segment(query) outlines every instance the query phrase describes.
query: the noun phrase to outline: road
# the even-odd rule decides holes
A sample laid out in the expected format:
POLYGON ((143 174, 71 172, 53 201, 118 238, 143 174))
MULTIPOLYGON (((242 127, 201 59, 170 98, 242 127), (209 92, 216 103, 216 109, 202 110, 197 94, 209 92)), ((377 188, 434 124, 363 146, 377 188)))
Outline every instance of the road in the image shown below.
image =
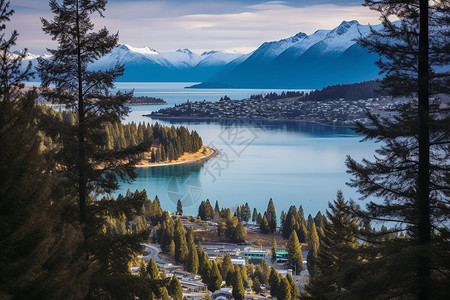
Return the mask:
POLYGON ((150 251, 150 254, 146 256, 143 257, 144 261, 148 262, 151 259, 149 258, 153 258, 157 264, 166 264, 170 262, 166 261, 165 261, 159 258, 158 255, 161 251, 160 247, 156 244, 145 243, 141 244, 144 246, 146 250, 150 251))

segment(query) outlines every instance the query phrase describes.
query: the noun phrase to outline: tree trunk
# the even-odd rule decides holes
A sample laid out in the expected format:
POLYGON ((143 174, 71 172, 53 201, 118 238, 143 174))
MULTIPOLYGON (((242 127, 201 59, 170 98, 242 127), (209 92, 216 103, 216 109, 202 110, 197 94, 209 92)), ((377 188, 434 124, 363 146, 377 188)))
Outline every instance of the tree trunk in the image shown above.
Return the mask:
POLYGON ((418 187, 417 191, 418 203, 418 244, 423 247, 418 258, 419 299, 430 299, 430 294, 431 290, 430 285, 430 258, 429 254, 431 225, 430 218, 429 179, 430 181, 429 166, 429 154, 430 150, 429 133, 429 73, 428 50, 429 46, 428 35, 428 0, 420 0, 420 22, 419 45, 418 70, 418 106, 419 128, 419 155, 418 178, 418 187))

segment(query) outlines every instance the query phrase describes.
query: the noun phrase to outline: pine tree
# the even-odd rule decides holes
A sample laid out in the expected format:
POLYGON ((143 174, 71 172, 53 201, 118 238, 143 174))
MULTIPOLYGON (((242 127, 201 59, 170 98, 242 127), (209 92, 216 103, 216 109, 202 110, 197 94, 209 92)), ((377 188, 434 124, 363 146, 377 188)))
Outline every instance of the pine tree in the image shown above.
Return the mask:
POLYGON ((212 264, 210 278, 209 276, 208 288, 211 292, 215 292, 217 290, 221 288, 222 282, 222 277, 219 270, 217 265, 215 261, 213 261, 212 264))
POLYGON ((58 42, 57 49, 49 50, 52 55, 50 59, 39 59, 38 71, 44 96, 48 101, 65 105, 78 113, 75 125, 66 124, 58 116, 44 115, 40 123, 42 130, 59 146, 53 153, 53 157, 60 166, 60 176, 68 180, 65 185, 66 193, 78 197, 78 218, 84 230, 84 240, 83 249, 92 267, 98 265, 89 291, 90 297, 94 297, 100 292, 107 297, 127 298, 141 293, 141 290, 128 288, 134 284, 142 283, 142 289, 150 290, 150 284, 143 283, 141 278, 127 273, 128 261, 142 251, 141 243, 149 236, 145 231, 138 234, 127 233, 117 235, 105 234, 101 229, 107 217, 117 218, 121 215, 131 216, 132 212, 141 208, 144 200, 144 196, 136 194, 131 196, 118 198, 114 201, 106 199, 95 199, 91 194, 109 194, 118 188, 119 179, 126 180, 135 178, 134 165, 138 155, 151 145, 146 144, 118 150, 105 150, 107 141, 104 124, 117 122, 129 112, 124 103, 131 97, 131 93, 122 93, 110 94, 109 90, 114 87, 114 80, 123 74, 125 67, 118 65, 106 71, 93 71, 89 69, 89 64, 108 53, 117 45, 118 35, 110 35, 106 27, 95 33, 91 15, 98 12, 102 17, 107 1, 79 0, 66 0, 60 4, 55 1, 50 1, 50 7, 55 16, 52 20, 42 19, 43 30, 58 42), (120 281, 129 284, 115 284, 120 281), (120 244, 126 244, 118 250, 120 244))
POLYGON ((221 272, 222 278, 226 278, 228 273, 233 267, 233 266, 230 255, 228 254, 226 254, 222 263, 221 272))
POLYGON ((261 293, 261 285, 259 280, 258 277, 255 277, 254 281, 253 279, 253 285, 252 287, 254 292, 258 294, 261 293))
POLYGON ((175 248, 175 259, 178 263, 182 263, 186 262, 188 255, 188 248, 186 239, 186 235, 184 227, 181 221, 178 217, 175 222, 174 236, 175 248))
POLYGON ((291 275, 291 274, 288 273, 286 276, 286 278, 288 281, 291 287, 291 298, 294 299, 299 299, 300 293, 298 287, 293 278, 291 275))
POLYGON ((270 233, 271 230, 270 227, 268 220, 266 216, 266 214, 265 213, 262 219, 260 224, 260 228, 262 232, 263 233, 265 234, 270 233))
POLYGON ((0 161, 0 299, 41 299, 45 298, 64 299, 78 299, 86 296, 91 273, 84 255, 78 251, 82 243, 82 231, 80 226, 64 213, 73 209, 74 198, 64 194, 62 187, 67 182, 60 178, 51 156, 44 150, 43 139, 38 126, 43 110, 34 103, 37 96, 35 91, 24 93, 18 90, 23 86, 22 81, 29 79, 30 65, 22 70, 22 61, 26 54, 26 50, 17 55, 12 55, 9 50, 15 45, 18 35, 15 29, 9 38, 5 34, 6 24, 15 12, 9 8, 10 1, 0 0, 0 161))
POLYGON ((310 276, 314 276, 315 268, 315 263, 317 259, 319 246, 319 238, 317 232, 316 227, 314 222, 313 221, 308 232, 307 242, 309 247, 309 251, 307 257, 307 266, 310 276))
MULTIPOLYGON (((366 297, 373 298, 382 293, 384 297, 396 298, 401 291, 403 297, 426 299, 434 298, 438 299, 449 293, 448 284, 436 273, 449 273, 448 267, 443 269, 441 263, 449 249, 444 237, 449 235, 448 225, 449 217, 448 195, 449 187, 448 171, 449 117, 448 110, 429 100, 433 96, 439 99, 439 94, 449 94, 449 68, 450 58, 448 50, 450 43, 447 33, 442 34, 442 28, 448 28, 450 24, 448 16, 448 1, 385 1, 366 1, 365 5, 381 14, 383 28, 359 40, 360 45, 384 57, 377 63, 384 77, 380 85, 393 96, 407 97, 409 103, 396 105, 393 109, 394 118, 385 118, 370 114, 371 126, 357 125, 357 131, 365 135, 365 139, 371 139, 382 142, 383 146, 378 151, 374 161, 364 160, 360 163, 348 157, 346 164, 353 177, 351 186, 356 187, 364 197, 375 196, 382 198, 383 202, 370 202, 364 211, 358 213, 371 220, 388 221, 396 223, 396 231, 403 230, 409 238, 405 240, 388 241, 372 246, 385 254, 380 259, 374 260, 365 265, 374 282, 384 285, 382 289, 374 289, 372 293, 364 292, 366 297), (393 262, 402 257, 402 266, 416 266, 405 272, 393 267, 393 262), (396 25, 389 20, 400 18, 396 25), (385 272, 392 267, 392 272, 385 272)), ((359 282, 359 289, 365 285, 359 282)))
POLYGON ((252 222, 255 223, 257 222, 258 213, 256 208, 254 208, 252 216, 252 222))
POLYGON ((198 254, 193 240, 189 239, 188 244, 188 249, 189 253, 188 254, 188 258, 185 264, 186 266, 187 271, 191 272, 192 273, 198 273, 199 267, 199 263, 198 254))
POLYGON ((178 199, 177 204, 177 215, 183 215, 182 203, 180 199, 178 199))
POLYGON ((236 243, 241 243, 245 242, 246 236, 246 232, 244 227, 242 223, 240 222, 238 222, 234 231, 234 234, 232 240, 236 243))
POLYGON ((272 198, 270 198, 266 212, 264 215, 267 219, 269 225, 270 231, 271 233, 275 232, 277 225, 277 218, 274 204, 272 198))
POLYGON ((352 215, 351 210, 348 204, 344 199, 341 190, 337 194, 337 198, 333 203, 329 203, 329 210, 326 211, 327 219, 324 223, 324 236, 320 241, 320 245, 314 271, 314 277, 310 278, 310 282, 305 288, 308 294, 304 299, 333 299, 342 296, 343 289, 348 289, 343 280, 344 276, 344 271, 358 261, 358 254, 354 251, 358 246, 357 238, 358 228, 358 222, 352 215))
POLYGON ((272 264, 275 264, 276 262, 277 250, 277 246, 276 239, 274 236, 273 238, 271 250, 271 260, 272 264))
POLYGON ((150 277, 152 279, 158 279, 159 277, 159 271, 155 261, 153 257, 151 257, 148 264, 147 263, 146 272, 150 277))
POLYGON ((262 275, 263 275, 260 279, 262 284, 263 283, 267 285, 270 272, 270 268, 266 259, 265 259, 261 261, 262 275))
POLYGON ((268 282, 269 280, 270 289, 270 293, 272 297, 278 297, 281 287, 281 277, 278 271, 272 266, 269 277, 268 282))
POLYGON ((301 250, 301 246, 298 239, 297 235, 295 231, 293 231, 290 236, 287 245, 288 259, 288 263, 291 268, 298 274, 303 270, 304 270, 303 260, 301 250))
POLYGON ((291 298, 291 286, 287 278, 283 278, 282 280, 281 278, 279 297, 279 299, 288 300, 292 299, 291 298))
POLYGON ((183 291, 180 283, 176 275, 174 274, 169 283, 168 290, 170 296, 175 300, 182 300, 183 296, 183 291))
POLYGON ((235 270, 232 274, 233 274, 232 287, 232 294, 235 300, 244 300, 245 298, 245 290, 243 286, 243 281, 240 273, 239 270, 235 270))

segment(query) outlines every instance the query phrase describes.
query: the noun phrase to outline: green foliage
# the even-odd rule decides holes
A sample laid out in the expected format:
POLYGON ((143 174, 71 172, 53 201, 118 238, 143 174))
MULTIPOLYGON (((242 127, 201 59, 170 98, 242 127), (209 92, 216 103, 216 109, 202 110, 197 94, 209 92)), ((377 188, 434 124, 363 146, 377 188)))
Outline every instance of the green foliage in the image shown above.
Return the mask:
POLYGON ((245 298, 245 290, 243 284, 243 282, 240 271, 238 269, 232 272, 232 293, 235 300, 244 300, 245 298))
POLYGON ((255 277, 254 281, 253 279, 253 284, 252 288, 254 292, 258 294, 261 293, 262 289, 261 291, 261 285, 258 277, 255 277))
POLYGON ((327 219, 324 223, 324 236, 320 241, 320 245, 317 259, 314 270, 314 277, 310 278, 310 282, 305 288, 308 294, 304 299, 329 299, 338 298, 347 287, 343 279, 344 271, 351 266, 357 264, 358 260, 358 256, 355 250, 359 245, 357 241, 358 226, 358 222, 352 215, 351 210, 347 203, 344 199, 341 190, 337 194, 337 198, 333 203, 329 203, 329 212, 327 209, 327 219))
POLYGON ((279 299, 289 300, 292 299, 291 296, 291 286, 287 278, 283 278, 282 280, 281 278, 279 297, 279 299))
POLYGON ((291 289, 291 299, 298 299, 300 295, 300 293, 298 287, 293 278, 291 275, 292 274, 287 274, 286 277, 290 285, 291 289))
POLYGON ((254 208, 252 216, 252 222, 255 223, 257 222, 258 213, 256 208, 254 208))
POLYGON ((298 239, 297 235, 295 231, 293 231, 290 236, 287 245, 288 259, 288 263, 291 268, 298 274, 303 270, 304 270, 303 260, 301 250, 301 246, 298 239))
POLYGON ((266 213, 265 211, 264 217, 266 217, 269 225, 270 231, 271 233, 275 232, 277 225, 277 220, 275 208, 272 198, 270 198, 267 208, 266 213))
MULTIPOLYGON (((36 124, 40 115, 39 109, 35 104, 36 92, 31 92, 19 98, 5 97, 0 103, 0 225, 0 283, 0 299, 40 299, 48 297, 58 299, 76 299, 84 297, 87 292, 91 271, 87 269, 88 265, 79 249, 83 241, 81 227, 63 213, 74 209, 75 199, 64 194, 63 186, 68 183, 58 176, 50 157, 41 151, 41 142, 36 124)), ((0 8, 5 4, 0 1, 0 8)), ((5 91, 10 90, 4 86, 5 91)))
POLYGON ((314 222, 312 222, 310 227, 308 231, 307 242, 309 247, 309 251, 307 257, 308 273, 309 271, 310 276, 314 276, 315 272, 315 263, 317 259, 319 246, 319 238, 317 232, 316 227, 314 222))
POLYGON ((303 209, 301 204, 298 211, 295 206, 291 206, 288 211, 286 215, 285 220, 283 226, 282 233, 285 238, 289 238, 292 231, 295 231, 300 242, 306 242, 307 231, 306 226, 306 222, 304 218, 303 209))
MULTIPOLYGON (((197 251, 194 243, 193 238, 188 238, 188 256, 187 260, 185 264, 187 271, 194 273, 198 273, 199 267, 199 260, 197 251)), ((189 234, 188 237, 190 236, 189 234)))
POLYGON ((261 263, 262 275, 260 278, 261 283, 267 284, 270 272, 270 268, 268 264, 267 260, 263 259, 261 263))
POLYGON ((270 288, 270 293, 272 297, 278 297, 281 287, 281 277, 277 270, 273 267, 272 266, 270 273, 268 281, 271 289, 270 288))
POLYGON ((180 263, 185 263, 187 259, 188 255, 188 248, 186 238, 186 233, 181 221, 179 218, 176 218, 174 231, 175 251, 175 260, 180 263))
POLYGON ((158 279, 159 277, 159 271, 155 261, 153 257, 151 257, 148 264, 147 263, 146 272, 150 277, 152 279, 158 279))
POLYGON ((277 249, 277 245, 275 235, 273 238, 271 249, 271 260, 272 264, 275 264, 276 262, 277 249))
POLYGON ((180 199, 177 201, 177 215, 183 215, 182 202, 180 199))
POLYGON ((202 201, 199 207, 198 213, 198 217, 203 220, 212 220, 214 217, 214 211, 210 203, 209 199, 205 200, 207 201, 202 201))
POLYGON ((211 270, 208 283, 207 284, 208 288, 211 292, 215 292, 217 290, 221 288, 222 281, 223 281, 217 265, 215 261, 213 261, 212 264, 211 270))
POLYGON ((169 295, 175 300, 182 300, 183 296, 183 291, 180 283, 176 275, 174 274, 172 278, 170 280, 168 288, 169 295))
POLYGON ((270 226, 268 220, 266 216, 266 214, 265 213, 261 221, 260 226, 260 230, 261 228, 262 233, 266 234, 271 232, 270 226))
POLYGON ((222 278, 227 278, 227 275, 229 271, 233 269, 233 266, 230 255, 228 254, 226 254, 223 260, 221 267, 221 272, 222 278))

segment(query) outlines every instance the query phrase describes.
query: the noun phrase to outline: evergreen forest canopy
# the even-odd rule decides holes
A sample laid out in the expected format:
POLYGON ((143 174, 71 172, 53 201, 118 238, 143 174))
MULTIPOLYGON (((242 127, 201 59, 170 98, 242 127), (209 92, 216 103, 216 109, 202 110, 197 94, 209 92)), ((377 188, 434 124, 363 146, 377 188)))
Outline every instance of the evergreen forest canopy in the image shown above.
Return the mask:
MULTIPOLYGON (((185 153, 194 153, 200 150, 203 145, 202 140, 196 131, 189 131, 186 127, 164 126, 157 122, 154 124, 145 124, 140 123, 137 125, 133 122, 124 125, 120 122, 104 123, 101 129, 104 133, 105 143, 103 146, 103 150, 119 150, 137 146, 143 143, 150 145, 145 152, 151 152, 151 162, 160 162, 176 160, 185 153)), ((77 119, 77 114, 69 110, 57 111, 50 107, 42 106, 43 113, 52 116, 62 122, 71 126, 75 126, 77 119)), ((50 137, 41 133, 44 147, 49 149, 59 147, 50 137)))

